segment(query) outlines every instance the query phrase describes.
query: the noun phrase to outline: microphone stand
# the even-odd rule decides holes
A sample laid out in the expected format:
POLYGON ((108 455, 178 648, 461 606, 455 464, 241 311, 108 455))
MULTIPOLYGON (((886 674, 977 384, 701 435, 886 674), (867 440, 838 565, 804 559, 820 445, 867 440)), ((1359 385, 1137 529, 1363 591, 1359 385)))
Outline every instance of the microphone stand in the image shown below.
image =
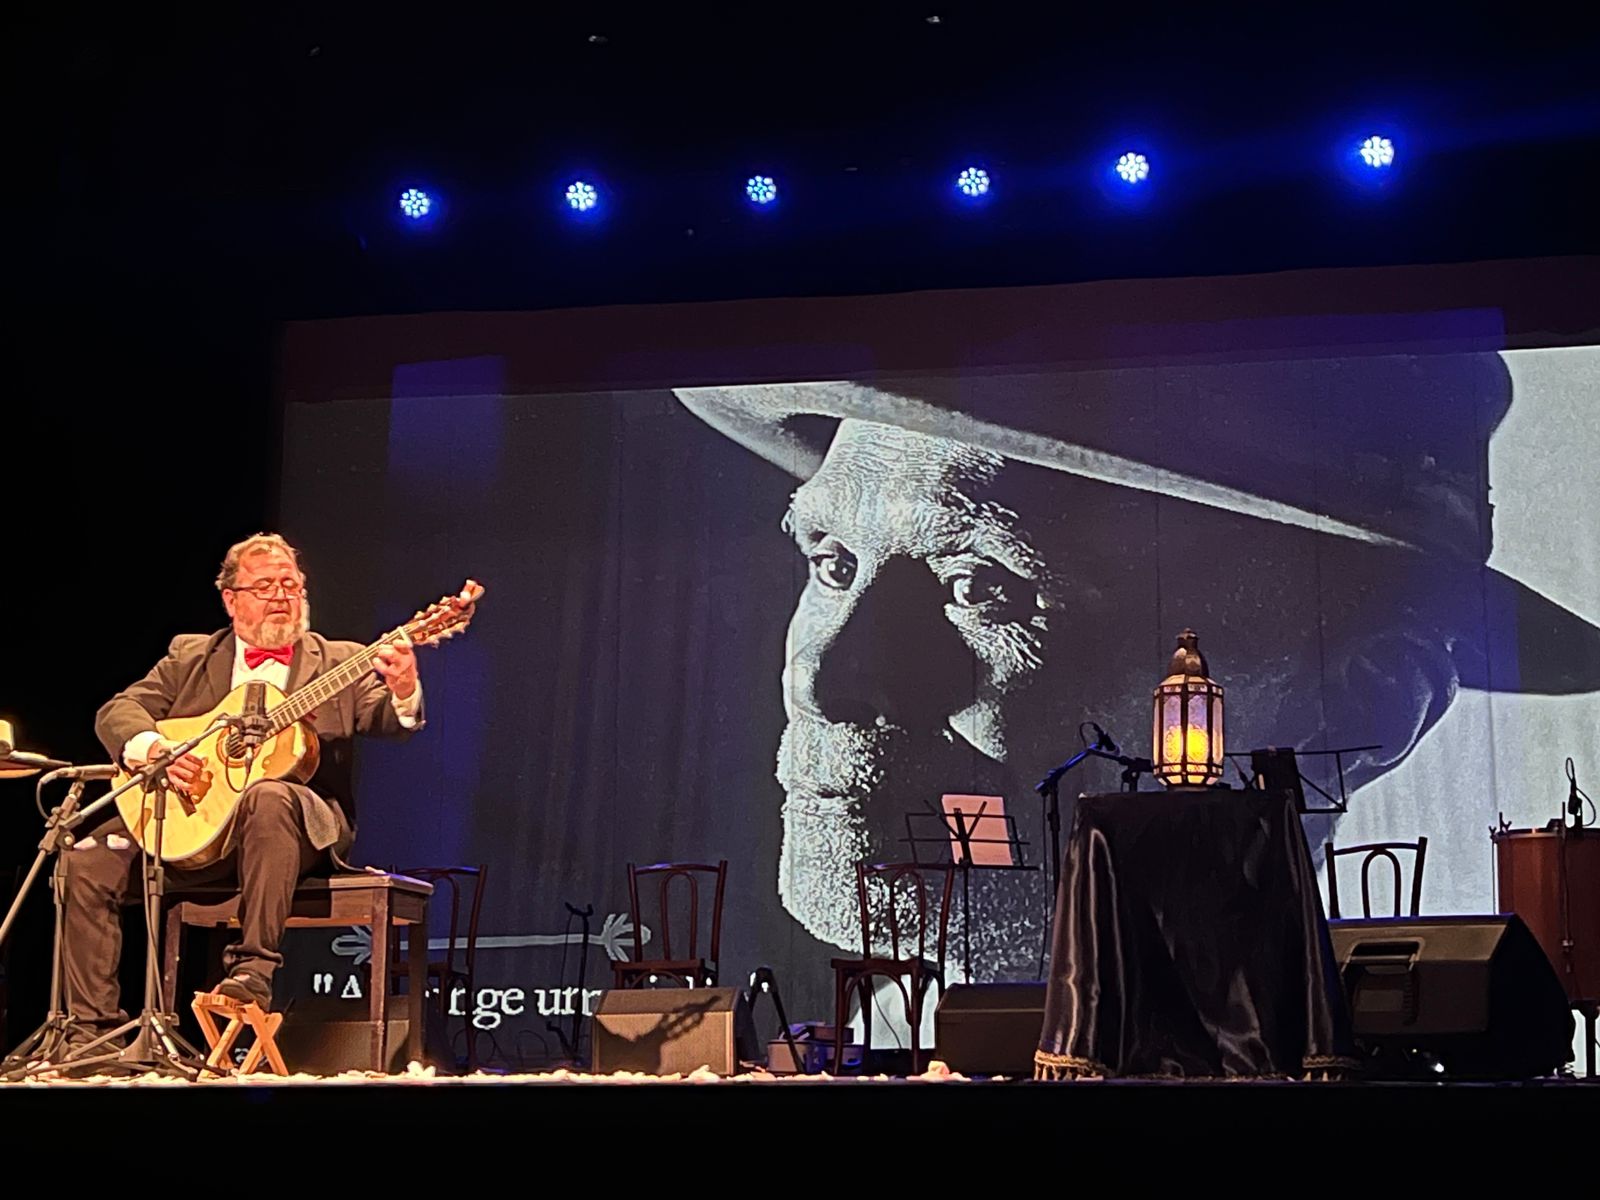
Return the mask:
POLYGON ((28 1052, 27 1060, 1 1077, 13 1081, 70 1065, 76 1067, 111 1066, 137 1074, 151 1071, 193 1079, 205 1068, 204 1057, 176 1032, 177 1017, 163 1011, 160 990, 160 932, 165 884, 165 866, 161 857, 170 764, 190 752, 214 734, 237 723, 237 719, 221 715, 198 734, 151 761, 122 784, 75 812, 83 781, 76 781, 66 800, 51 812, 35 859, 0 928, 0 945, 11 929, 27 893, 51 853, 58 857, 53 877, 57 905, 50 1018, 8 1061, 28 1052), (144 855, 144 901, 148 940, 143 1006, 139 1016, 83 1045, 56 1063, 40 1056, 58 1051, 71 1022, 61 1003, 65 868, 60 855, 75 842, 71 831, 136 787, 154 793, 152 812, 155 835, 153 850, 144 855), (124 1050, 116 1047, 116 1040, 129 1031, 136 1035, 124 1050))
MULTIPOLYGON (((63 1045, 70 1022, 63 1001, 62 933, 64 924, 65 876, 64 858, 58 855, 51 879, 54 913, 49 1008, 46 1020, 5 1057, 7 1063, 22 1066, 35 1061, 54 1061, 63 1045)), ((60 840, 75 823, 74 817, 86 780, 75 779, 62 803, 50 812, 40 853, 14 899, 0 929, 0 945, 9 932, 49 850, 47 845, 60 840)), ((11 1074, 7 1072, 0 1076, 9 1079, 11 1074)))
POLYGON ((1093 746, 1087 746, 1048 773, 1034 788, 1047 804, 1046 819, 1051 841, 1051 855, 1047 870, 1047 902, 1049 909, 1044 927, 1044 941, 1041 946, 1040 972, 1042 978, 1045 951, 1050 939, 1061 860, 1061 822, 1059 800, 1059 785, 1062 778, 1087 758, 1096 757, 1117 763, 1124 768, 1121 774, 1122 790, 1129 793, 1137 791, 1139 775, 1153 772, 1154 766, 1150 760, 1131 757, 1107 749, 1098 743, 1093 746))

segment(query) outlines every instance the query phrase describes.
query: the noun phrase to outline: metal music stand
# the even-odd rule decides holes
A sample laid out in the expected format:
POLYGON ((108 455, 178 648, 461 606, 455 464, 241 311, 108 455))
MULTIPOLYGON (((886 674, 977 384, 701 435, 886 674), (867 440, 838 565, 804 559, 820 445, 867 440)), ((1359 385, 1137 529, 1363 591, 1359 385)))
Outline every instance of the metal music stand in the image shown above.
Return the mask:
MULTIPOLYGON (((1254 789, 1271 794, 1290 794, 1295 801, 1297 810, 1301 815, 1344 814, 1348 809, 1348 799, 1343 766, 1343 755, 1382 749, 1381 745, 1366 745, 1325 750, 1295 750, 1291 748, 1269 747, 1249 751, 1250 772, 1249 783, 1254 789), (1300 772, 1298 759, 1319 757, 1333 757, 1339 795, 1334 795, 1300 772), (1326 807, 1308 807, 1305 792, 1307 786, 1328 803, 1326 807)), ((1236 767, 1244 755, 1228 754, 1236 767)))
MULTIPOLYGON (((160 987, 160 943, 166 866, 161 858, 168 790, 167 773, 170 764, 190 752, 215 733, 237 725, 239 719, 221 715, 205 729, 136 772, 127 781, 80 810, 73 811, 78 796, 69 793, 69 799, 50 813, 37 856, 0 927, 0 943, 10 931, 27 893, 49 855, 57 854, 57 928, 53 953, 51 1013, 45 1024, 23 1043, 32 1056, 0 1075, 6 1080, 22 1079, 69 1066, 80 1068, 105 1066, 136 1074, 156 1072, 194 1080, 206 1067, 205 1058, 177 1032, 177 1015, 164 1011, 160 987), (58 1062, 40 1061, 39 1053, 59 1050, 69 1023, 62 997, 61 885, 64 881, 59 855, 73 844, 73 829, 135 787, 153 793, 152 816, 155 833, 153 851, 144 855, 143 898, 149 941, 145 972, 143 1006, 137 1017, 83 1045, 58 1062), (116 1040, 130 1031, 135 1035, 125 1048, 117 1047, 116 1040)), ((6 1060, 17 1063, 17 1053, 6 1060)))
POLYGON ((977 812, 969 814, 959 807, 948 813, 912 812, 905 814, 907 836, 903 839, 911 848, 912 862, 918 865, 951 866, 960 873, 961 885, 962 933, 962 957, 964 981, 973 982, 971 959, 970 880, 972 870, 993 871, 1035 871, 1038 867, 1024 863, 1024 851, 1028 843, 1019 836, 1014 815, 986 816, 987 804, 980 804, 977 812), (1007 846, 1009 862, 1003 864, 974 862, 974 846, 1007 846), (934 845, 948 848, 950 861, 931 862, 921 857, 919 847, 934 845), (1004 837, 979 836, 980 826, 998 820, 1003 822, 1004 837), (924 830, 932 827, 927 822, 937 822, 940 833, 918 835, 914 822, 923 822, 924 830))
MULTIPOLYGON (((595 908, 591 902, 580 909, 569 901, 562 901, 569 915, 565 933, 569 938, 574 920, 581 922, 581 937, 577 968, 577 993, 579 1000, 571 1014, 570 1029, 564 1030, 558 1020, 551 1018, 546 1021, 546 1030, 555 1034, 563 1054, 563 1064, 579 1071, 587 1069, 588 1061, 582 1052, 582 1041, 584 1010, 582 999, 586 990, 587 961, 591 940, 591 920, 595 908)), ((563 941, 562 964, 559 978, 564 985, 566 978, 566 956, 571 941, 563 941)), ((468 1020, 468 1038, 476 1037, 476 1031, 468 1020)))

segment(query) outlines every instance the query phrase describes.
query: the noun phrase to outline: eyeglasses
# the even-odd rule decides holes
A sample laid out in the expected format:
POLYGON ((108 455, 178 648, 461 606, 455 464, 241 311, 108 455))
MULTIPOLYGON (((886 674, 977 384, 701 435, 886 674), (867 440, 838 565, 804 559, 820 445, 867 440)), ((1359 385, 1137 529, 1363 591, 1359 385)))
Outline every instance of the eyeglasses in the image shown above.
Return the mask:
POLYGON ((263 600, 269 599, 281 588, 283 595, 288 598, 292 598, 303 595, 305 588, 303 581, 295 579, 267 580, 263 579, 248 585, 236 585, 228 590, 239 591, 248 591, 256 597, 263 600))

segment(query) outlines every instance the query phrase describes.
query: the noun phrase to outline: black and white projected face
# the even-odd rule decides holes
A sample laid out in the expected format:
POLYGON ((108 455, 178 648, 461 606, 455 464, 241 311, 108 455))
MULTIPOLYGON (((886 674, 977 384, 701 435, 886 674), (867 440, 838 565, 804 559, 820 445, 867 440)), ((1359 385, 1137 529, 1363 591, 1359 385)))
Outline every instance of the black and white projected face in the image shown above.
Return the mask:
POLYGON ((1052 628, 1048 567, 1018 514, 999 499, 1004 459, 956 442, 856 420, 843 421, 819 472, 796 491, 784 524, 807 563, 810 576, 789 624, 783 686, 787 723, 779 753, 778 777, 786 793, 780 889, 786 905, 816 937, 841 946, 859 937, 859 910, 851 864, 886 852, 906 810, 918 810, 967 769, 956 761, 963 746, 999 764, 1007 759, 1008 701, 1021 695, 1045 667, 1052 628))

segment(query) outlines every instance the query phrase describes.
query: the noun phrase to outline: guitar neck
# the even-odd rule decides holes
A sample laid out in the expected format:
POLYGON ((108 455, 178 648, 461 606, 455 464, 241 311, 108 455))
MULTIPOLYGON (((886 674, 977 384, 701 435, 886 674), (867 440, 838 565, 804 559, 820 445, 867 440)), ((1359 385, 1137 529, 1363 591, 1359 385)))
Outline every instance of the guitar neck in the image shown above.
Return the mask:
POLYGON ((268 713, 270 729, 274 735, 310 715, 314 710, 354 684, 371 671, 381 647, 409 641, 403 628, 392 631, 329 671, 319 676, 286 698, 268 713))

